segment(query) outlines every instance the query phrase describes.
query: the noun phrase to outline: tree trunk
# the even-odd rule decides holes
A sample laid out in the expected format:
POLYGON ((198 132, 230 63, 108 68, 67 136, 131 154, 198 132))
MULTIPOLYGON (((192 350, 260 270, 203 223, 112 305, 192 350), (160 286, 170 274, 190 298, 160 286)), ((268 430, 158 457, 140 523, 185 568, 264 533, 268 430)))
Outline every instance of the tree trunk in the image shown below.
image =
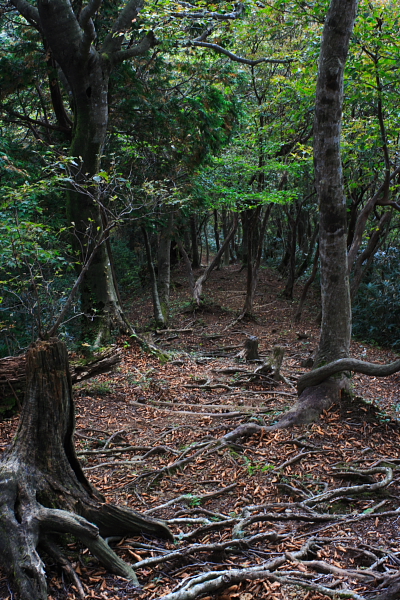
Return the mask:
POLYGON ((246 296, 243 310, 239 318, 252 314, 255 294, 257 287, 263 247, 265 232, 273 204, 269 204, 266 208, 264 213, 263 218, 258 231, 258 222, 260 217, 261 207, 258 208, 254 214, 251 230, 257 230, 255 235, 249 233, 247 274, 246 289, 246 296), (254 237, 258 238, 257 249, 255 242, 254 237))
MULTIPOLYGON (((13 357, 6 357, 0 360, 0 415, 21 409, 26 391, 26 354, 13 357)), ((70 372, 72 384, 85 380, 110 371, 121 361, 121 355, 112 347, 84 364, 80 363, 70 364, 70 372)))
POLYGON ((219 251, 203 273, 197 280, 194 287, 193 292, 193 299, 199 307, 201 301, 202 288, 212 271, 218 263, 226 247, 228 247, 230 242, 234 235, 238 225, 238 221, 237 214, 235 214, 233 224, 231 229, 221 246, 219 251))
MULTIPOLYGON (((124 34, 135 20, 141 7, 140 0, 129 0, 119 14, 98 51, 93 44, 96 34, 93 18, 101 2, 89 2, 76 16, 72 4, 67 0, 37 0, 37 6, 24 0, 12 0, 12 4, 42 35, 54 61, 59 65, 67 81, 72 95, 74 119, 70 154, 75 160, 71 164, 74 180, 67 194, 67 215, 74 228, 72 243, 78 261, 83 264, 87 261, 96 245, 96 241, 102 237, 103 229, 97 186, 93 178, 98 172, 108 124, 108 90, 110 73, 114 66, 125 59, 145 52, 155 43, 154 36, 149 34, 136 46, 121 52, 124 34)), ((81 309, 87 317, 85 324, 88 335, 94 346, 98 346, 109 332, 112 325, 124 331, 130 330, 119 304, 106 244, 102 243, 96 250, 95 255, 82 279, 81 288, 81 309)), ((66 120, 58 111, 58 118, 66 120)))
MULTIPOLYGON (((225 208, 222 212, 222 227, 224 239, 227 237, 229 229, 228 222, 228 217, 226 209, 225 208)), ((223 263, 225 267, 229 266, 230 258, 230 250, 229 246, 227 246, 224 252, 224 256, 223 263)))
POLYGON ((190 217, 190 222, 191 244, 191 248, 192 268, 197 270, 200 266, 200 260, 198 242, 197 225, 197 221, 196 217, 193 213, 190 217))
POLYGON ((309 277, 304 285, 302 293, 296 313, 294 319, 296 323, 300 322, 304 304, 307 296, 308 291, 311 285, 315 279, 318 269, 319 259, 319 243, 318 243, 315 254, 314 258, 312 271, 309 277))
POLYGON ((160 328, 164 328, 167 326, 161 306, 157 284, 157 280, 153 264, 149 239, 147 231, 143 225, 141 228, 144 239, 147 260, 147 264, 148 270, 150 277, 152 298, 153 304, 153 310, 156 327, 160 328))
POLYGON ((128 508, 106 504, 103 497, 86 479, 76 455, 73 442, 75 419, 67 352, 64 344, 53 338, 51 340, 34 344, 27 354, 27 389, 18 429, 13 442, 0 463, 0 565, 11 579, 21 600, 47 600, 47 588, 44 564, 39 552, 42 546, 47 549, 51 547, 55 535, 68 533, 75 536, 83 542, 108 570, 137 582, 132 567, 119 558, 104 541, 103 536, 136 534, 141 531, 161 537, 172 539, 172 535, 164 523, 141 515, 128 508))
POLYGON ((171 241, 173 225, 173 212, 167 215, 167 221, 160 234, 158 250, 158 291, 163 318, 166 325, 168 324, 169 314, 170 288, 171 255, 171 241))
POLYGON ((377 226, 375 226, 369 237, 367 246, 359 256, 355 262, 354 269, 353 278, 351 282, 351 298, 353 302, 357 295, 358 289, 365 274, 368 270, 377 251, 384 241, 389 231, 389 227, 392 216, 392 211, 385 211, 381 217, 377 226))
MULTIPOLYGON (((343 97, 343 80, 350 39, 356 15, 357 0, 331 0, 323 31, 317 85, 314 131, 314 148, 315 180, 320 210, 320 256, 322 317, 320 341, 313 366, 318 367, 329 362, 348 357, 351 337, 351 311, 347 257, 347 238, 346 205, 343 186, 340 145, 343 97)), ((297 406, 291 412, 291 418, 294 422, 314 419, 331 402, 338 398, 347 378, 343 378, 339 378, 304 390, 301 394, 297 406)))
MULTIPOLYGON (((219 226, 218 221, 218 212, 215 208, 213 211, 214 221, 214 234, 215 238, 216 250, 218 252, 220 248, 219 226)), ((217 268, 220 268, 220 261, 217 266, 217 268)))

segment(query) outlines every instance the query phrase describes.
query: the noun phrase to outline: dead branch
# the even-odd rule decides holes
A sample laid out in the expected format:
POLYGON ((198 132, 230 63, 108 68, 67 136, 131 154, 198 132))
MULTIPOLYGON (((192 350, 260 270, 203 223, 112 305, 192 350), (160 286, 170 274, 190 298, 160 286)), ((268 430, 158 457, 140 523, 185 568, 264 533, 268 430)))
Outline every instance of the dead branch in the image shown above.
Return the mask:
POLYGON ((234 489, 237 485, 235 482, 234 484, 218 490, 204 494, 184 494, 172 499, 167 502, 163 504, 145 511, 145 514, 150 514, 157 511, 165 508, 169 506, 183 502, 189 504, 195 500, 199 502, 213 498, 221 495, 234 489))

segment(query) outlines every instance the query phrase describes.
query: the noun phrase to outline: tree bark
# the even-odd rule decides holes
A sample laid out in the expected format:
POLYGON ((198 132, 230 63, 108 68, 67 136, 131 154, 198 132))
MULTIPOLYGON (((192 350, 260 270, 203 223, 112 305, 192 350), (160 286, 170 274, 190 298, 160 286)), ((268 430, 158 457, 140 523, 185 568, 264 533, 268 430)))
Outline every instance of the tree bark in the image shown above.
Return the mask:
MULTIPOLYGON (((14 412, 22 406, 26 390, 26 354, 18 356, 0 359, 0 415, 10 411, 14 412)), ((85 380, 110 371, 121 361, 121 355, 112 348, 97 356, 84 364, 70 364, 70 372, 72 384, 85 380)))
POLYGON ((390 224, 392 217, 392 211, 388 211, 383 213, 377 226, 375 226, 369 237, 367 246, 355 261, 353 277, 351 283, 351 298, 353 302, 356 297, 359 287, 364 276, 368 270, 378 249, 382 244, 388 233, 390 224))
POLYGON ((265 209, 260 226, 259 221, 261 214, 261 206, 254 213, 252 221, 253 225, 252 229, 257 229, 256 235, 248 233, 248 259, 247 268, 246 291, 246 296, 243 310, 239 318, 252 314, 255 294, 257 287, 265 233, 271 211, 273 205, 269 204, 265 209))
POLYGON ((320 210, 320 257, 322 316, 320 341, 315 360, 316 366, 348 356, 351 336, 351 310, 347 264, 347 226, 346 205, 343 186, 340 143, 342 115, 344 70, 351 36, 356 15, 357 0, 332 0, 325 22, 320 56, 316 98, 316 109, 314 131, 314 146, 315 180, 320 210))
POLYGON ((40 545, 61 533, 67 533, 75 536, 83 542, 108 570, 137 582, 133 568, 119 558, 104 541, 103 536, 136 534, 141 531, 161 537, 172 539, 172 535, 164 523, 144 516, 130 509, 106 504, 102 496, 86 479, 76 455, 73 441, 75 421, 67 352, 64 344, 54 339, 33 344, 27 355, 27 389, 18 429, 11 446, 0 461, 0 565, 12 580, 20 600, 47 600, 47 587, 43 560, 40 554, 40 545))
MULTIPOLYGON (((325 22, 322 38, 317 85, 314 130, 314 147, 315 181, 319 204, 320 216, 319 240, 321 283, 322 317, 320 340, 314 363, 315 367, 343 358, 348 358, 351 338, 351 309, 347 257, 347 238, 346 205, 343 186, 340 145, 342 115, 344 70, 351 36, 356 16, 357 0, 331 0, 330 7, 325 22)), ((346 388, 347 378, 342 376, 303 390, 296 405, 279 421, 278 426, 313 420, 325 409, 340 396, 341 390, 346 388)))
POLYGON ((390 363, 381 365, 367 362, 352 358, 343 358, 325 365, 306 374, 300 377, 297 384, 299 395, 309 386, 315 386, 324 381, 333 375, 345 371, 351 371, 377 377, 383 377, 392 375, 400 370, 400 359, 390 363))
POLYGON ((148 271, 150 276, 151 288, 153 305, 153 309, 155 322, 157 327, 161 328, 165 328, 167 326, 161 306, 158 289, 156 276, 151 253, 151 248, 149 239, 147 231, 143 225, 141 228, 145 244, 148 271))
POLYGON ((160 235, 158 249, 158 290, 161 308, 165 325, 168 325, 169 315, 170 287, 171 255, 171 242, 174 217, 173 213, 171 212, 166 216, 167 222, 163 227, 160 235))

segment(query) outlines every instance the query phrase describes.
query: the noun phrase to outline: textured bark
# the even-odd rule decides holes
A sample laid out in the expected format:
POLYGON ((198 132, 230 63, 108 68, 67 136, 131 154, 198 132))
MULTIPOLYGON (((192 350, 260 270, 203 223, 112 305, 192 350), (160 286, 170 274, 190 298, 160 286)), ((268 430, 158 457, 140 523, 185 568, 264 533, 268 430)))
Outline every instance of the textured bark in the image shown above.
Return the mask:
POLYGON ((351 358, 343 358, 325 365, 306 374, 300 377, 297 385, 299 394, 309 386, 315 386, 324 381, 331 376, 344 371, 351 371, 377 377, 386 377, 400 371, 400 360, 383 365, 371 363, 351 358))
MULTIPOLYGON (((26 390, 26 354, 18 356, 0 359, 0 414, 5 411, 10 410, 20 409, 23 402, 26 390)), ((110 372, 121 360, 121 356, 112 349, 83 364, 70 364, 70 372, 72 384, 85 380, 103 373, 110 372)))
POLYGON ((285 428, 298 425, 311 423, 318 420, 322 412, 327 409, 335 402, 339 401, 342 391, 345 387, 345 381, 339 380, 329 380, 315 386, 309 386, 302 392, 294 406, 287 412, 282 417, 276 424, 272 426, 275 429, 285 428))
POLYGON ((348 356, 351 336, 351 310, 347 264, 347 234, 346 205, 343 186, 340 145, 343 97, 343 79, 349 44, 357 10, 357 0, 332 0, 325 22, 320 56, 316 98, 316 106, 314 132, 314 147, 315 179, 320 211, 320 247, 322 316, 321 335, 315 361, 316 366, 348 356))
POLYGON ((76 455, 73 440, 75 420, 67 353, 64 345, 56 339, 32 345, 27 356, 27 391, 17 432, 12 444, 0 461, 0 566, 11 578, 21 600, 47 600, 47 591, 44 564, 39 552, 41 541, 46 545, 47 537, 62 533, 68 533, 79 538, 109 570, 137 582, 133 568, 120 559, 103 540, 101 536, 136 534, 141 531, 161 537, 172 538, 171 533, 164 523, 141 515, 130 509, 105 504, 102 496, 85 477, 76 455))
POLYGON ((259 355, 258 348, 259 340, 257 336, 251 336, 245 340, 244 347, 242 351, 238 353, 237 357, 246 360, 244 361, 259 360, 259 355))
POLYGON ((254 374, 263 375, 267 375, 276 382, 283 380, 283 378, 280 372, 283 360, 285 350, 282 346, 274 345, 271 357, 265 361, 263 365, 254 370, 254 374))
MULTIPOLYGON (((347 258, 347 236, 346 205, 343 186, 340 145, 343 97, 343 84, 344 70, 357 9, 357 0, 331 0, 323 31, 317 85, 314 130, 314 147, 315 181, 319 204, 320 217, 319 240, 322 312, 321 333, 314 364, 317 367, 329 362, 348 357, 351 337, 351 310, 347 258)), ((278 422, 277 428, 317 419, 322 411, 339 398, 342 390, 346 388, 348 379, 339 375, 335 379, 307 387, 302 392, 296 405, 278 422)))

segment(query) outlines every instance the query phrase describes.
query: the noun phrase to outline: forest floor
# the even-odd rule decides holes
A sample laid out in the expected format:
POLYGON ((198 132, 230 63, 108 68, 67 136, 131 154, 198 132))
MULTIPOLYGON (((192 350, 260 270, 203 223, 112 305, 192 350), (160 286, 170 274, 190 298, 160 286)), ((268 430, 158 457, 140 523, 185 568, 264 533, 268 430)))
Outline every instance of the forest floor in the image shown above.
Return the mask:
MULTIPOLYGON (((137 571, 142 590, 121 578, 109 574, 84 550, 70 539, 70 559, 81 580, 87 598, 159 600, 181 585, 182 593, 201 582, 195 578, 205 572, 210 583, 218 574, 225 577, 220 588, 204 587, 193 596, 209 600, 298 599, 307 600, 337 597, 372 598, 400 573, 400 535, 398 530, 400 487, 400 443, 397 417, 400 410, 400 374, 381 379, 358 375, 353 377, 354 396, 325 412, 318 423, 239 438, 233 442, 223 437, 244 423, 272 424, 296 400, 296 379, 307 370, 300 364, 312 355, 318 341, 318 298, 310 296, 300 325, 292 321, 301 287, 296 289, 293 303, 280 296, 285 283, 269 270, 262 270, 254 310, 255 319, 235 322, 245 298, 245 272, 232 266, 214 272, 203 290, 208 301, 202 309, 193 312, 183 271, 173 272, 171 305, 172 315, 169 331, 151 335, 159 347, 171 353, 171 359, 163 364, 128 339, 120 339, 122 360, 117 370, 75 386, 77 427, 76 446, 88 478, 111 501, 168 521, 176 542, 167 542, 141 537, 113 540, 116 551, 130 563, 142 562, 137 571), (276 344, 285 348, 282 372, 287 381, 278 384, 252 375, 259 363, 246 363, 237 356, 248 336, 258 336, 261 358, 266 358, 276 344)), ((49 564, 49 600, 74 600, 80 597, 71 582, 49 564)), ((137 292, 129 316, 139 331, 150 330, 152 311, 149 293, 137 292)), ((350 356, 373 362, 389 362, 397 357, 393 352, 354 341, 350 356)), ((17 418, 0 422, 0 451, 4 450, 14 433, 17 418)), ((13 599, 5 578, 0 576, 0 599, 13 599)))

